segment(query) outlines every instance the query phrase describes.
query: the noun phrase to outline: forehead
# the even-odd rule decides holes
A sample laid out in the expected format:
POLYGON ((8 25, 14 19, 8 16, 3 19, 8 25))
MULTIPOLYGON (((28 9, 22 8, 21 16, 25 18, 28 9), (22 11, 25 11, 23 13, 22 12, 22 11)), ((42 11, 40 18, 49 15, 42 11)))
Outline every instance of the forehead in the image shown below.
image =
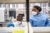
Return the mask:
POLYGON ((33 9, 36 9, 34 6, 33 9))
POLYGON ((38 10, 37 9, 33 7, 32 10, 34 11, 38 10))
POLYGON ((22 16, 17 16, 17 18, 22 18, 22 16))

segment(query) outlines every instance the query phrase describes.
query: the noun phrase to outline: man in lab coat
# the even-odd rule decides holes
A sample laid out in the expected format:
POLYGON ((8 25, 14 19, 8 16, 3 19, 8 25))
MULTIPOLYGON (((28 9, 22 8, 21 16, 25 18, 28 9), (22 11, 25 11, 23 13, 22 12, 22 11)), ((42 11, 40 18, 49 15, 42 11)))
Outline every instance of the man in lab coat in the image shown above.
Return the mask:
POLYGON ((18 21, 14 22, 15 27, 24 27, 26 24, 27 23, 23 21, 23 15, 18 15, 16 20, 18 21))
POLYGON ((40 6, 34 6, 32 10, 32 15, 29 20, 32 27, 42 27, 47 26, 48 22, 48 18, 45 14, 41 13, 40 13, 42 9, 40 6))

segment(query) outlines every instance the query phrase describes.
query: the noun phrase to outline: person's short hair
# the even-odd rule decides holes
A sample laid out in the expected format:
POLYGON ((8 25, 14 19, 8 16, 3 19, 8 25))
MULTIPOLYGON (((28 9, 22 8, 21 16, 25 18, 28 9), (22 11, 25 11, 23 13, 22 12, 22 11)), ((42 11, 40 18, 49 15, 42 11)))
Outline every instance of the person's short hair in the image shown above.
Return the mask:
POLYGON ((36 7, 37 11, 38 9, 40 13, 42 9, 40 6, 34 6, 35 9, 36 7))
POLYGON ((18 15, 24 17, 24 14, 20 14, 18 15))

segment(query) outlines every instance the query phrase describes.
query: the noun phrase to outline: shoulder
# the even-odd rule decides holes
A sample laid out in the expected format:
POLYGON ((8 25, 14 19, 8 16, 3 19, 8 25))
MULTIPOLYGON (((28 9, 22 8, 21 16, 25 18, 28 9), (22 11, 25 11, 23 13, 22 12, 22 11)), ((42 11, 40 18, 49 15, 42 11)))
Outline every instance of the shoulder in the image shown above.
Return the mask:
POLYGON ((42 15, 44 18, 48 18, 48 16, 47 15, 42 13, 42 15))
POLYGON ((28 18, 30 19, 33 19, 34 15, 32 15, 28 18))

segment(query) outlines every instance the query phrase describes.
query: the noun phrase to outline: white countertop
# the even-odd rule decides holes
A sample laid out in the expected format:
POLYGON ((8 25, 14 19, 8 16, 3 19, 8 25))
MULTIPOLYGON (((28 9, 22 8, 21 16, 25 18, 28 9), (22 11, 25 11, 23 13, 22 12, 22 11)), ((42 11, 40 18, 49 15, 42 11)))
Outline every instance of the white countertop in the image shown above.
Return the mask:
POLYGON ((33 31, 36 32, 50 32, 50 27, 33 27, 33 31))
MULTIPOLYGON (((33 27, 33 30, 34 32, 50 32, 50 27, 33 27)), ((16 30, 17 29, 17 30, 28 30, 26 28, 22 28, 22 27, 10 27, 9 29, 8 27, 0 27, 0 32, 2 30, 10 31, 11 32, 12 30, 16 30), (11 31, 10 30, 11 30, 11 31)))
POLYGON ((27 28, 19 27, 8 27, 10 28, 6 27, 0 27, 0 32, 13 32, 15 30, 24 30, 26 32, 24 33, 28 33, 28 29, 27 28))

